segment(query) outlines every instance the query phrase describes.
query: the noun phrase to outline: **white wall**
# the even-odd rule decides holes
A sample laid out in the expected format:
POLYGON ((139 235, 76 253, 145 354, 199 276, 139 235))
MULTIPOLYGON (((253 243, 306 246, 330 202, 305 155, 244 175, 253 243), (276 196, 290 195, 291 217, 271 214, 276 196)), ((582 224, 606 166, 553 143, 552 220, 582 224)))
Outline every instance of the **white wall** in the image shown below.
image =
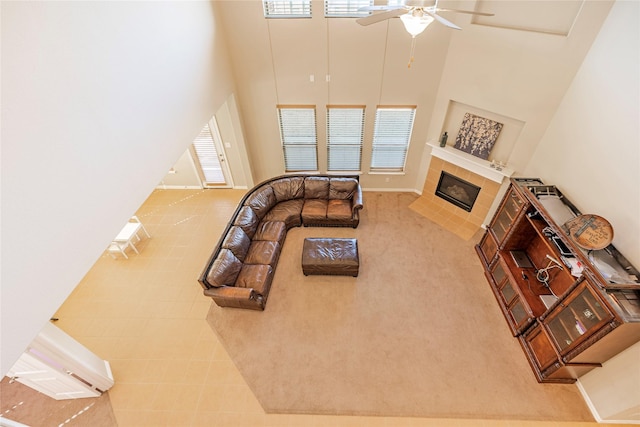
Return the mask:
POLYGON ((211 2, 1 2, 2 71, 2 166, 1 170, 2 226, 1 375, 7 371, 100 255, 128 217, 134 213, 234 88, 223 41, 211 2))
POLYGON ((184 189, 189 188, 193 189, 198 188, 202 188, 202 183, 200 177, 199 178, 195 160, 192 155, 190 149, 187 149, 180 157, 167 173, 157 187, 163 189, 184 189))
POLYGON ((615 3, 600 33, 572 83, 525 171, 527 176, 540 176, 546 183, 555 184, 582 212, 601 215, 611 222, 615 234, 613 243, 636 267, 640 268, 640 53, 640 2, 623 0, 615 3))
POLYGON ((579 378, 578 386, 598 421, 619 421, 629 423, 640 424, 640 370, 638 366, 640 359, 640 342, 625 351, 615 356, 603 364, 602 368, 595 369, 579 378))
MULTIPOLYGON (((640 36, 640 2, 624 0, 616 2, 542 139, 525 172, 529 176, 540 176, 547 184, 555 184, 584 213, 595 213, 607 218, 614 228, 614 244, 636 267, 640 266, 640 36)), ((640 343, 637 343, 603 365, 579 379, 587 400, 605 421, 621 419, 640 421, 640 343)))
POLYGON ((312 104, 317 106, 318 157, 321 171, 326 171, 326 104, 366 105, 365 138, 368 142, 363 151, 363 171, 368 171, 370 148, 376 105, 417 105, 416 122, 407 162, 407 174, 391 177, 390 183, 385 183, 383 176, 363 174, 361 181, 365 187, 388 187, 414 189, 427 131, 451 32, 448 28, 437 24, 431 25, 417 41, 415 60, 412 67, 408 68, 411 38, 398 19, 365 27, 358 25, 354 19, 328 19, 323 16, 323 1, 313 0, 313 17, 308 19, 265 19, 260 0, 221 2, 220 8, 229 37, 230 49, 238 90, 238 99, 254 178, 257 182, 285 172, 276 109, 276 104, 312 104), (326 81, 326 74, 330 75, 330 82, 326 81), (314 75, 314 82, 310 82, 310 75, 314 75))
MULTIPOLYGON (((523 129, 514 129, 511 147, 495 147, 518 172, 522 172, 612 5, 613 1, 587 1, 581 9, 569 37, 471 24, 471 16, 462 14, 445 15, 464 29, 456 31, 434 22, 416 40, 415 62, 408 68, 411 39, 398 18, 364 27, 357 24, 354 19, 324 18, 322 0, 312 2, 313 17, 309 19, 264 19, 260 0, 222 2, 220 9, 229 35, 230 51, 238 88, 238 98, 254 175, 257 181, 285 172, 275 104, 312 104, 317 106, 318 154, 321 172, 326 170, 325 104, 351 104, 366 105, 362 184, 366 188, 387 188, 393 190, 422 189, 428 163, 425 155, 425 143, 429 140, 437 140, 447 122, 448 107, 452 101, 513 119, 523 129), (416 119, 405 174, 398 176, 368 174, 375 109, 378 104, 417 105, 416 119), (315 81, 309 82, 309 75, 314 75, 315 81), (329 73, 330 83, 324 80, 329 73)), ((474 9, 475 1, 451 1, 442 3, 455 9, 474 9)), ((450 136, 454 138, 460 125, 456 122, 450 136)))
MULTIPOLYGON (((612 5, 612 1, 587 1, 582 8, 569 35, 563 36, 536 32, 471 25, 453 35, 451 42, 428 135, 430 140, 437 140, 442 130, 448 130, 451 139, 456 137, 460 122, 455 123, 454 128, 442 129, 443 124, 447 124, 451 101, 487 111, 483 116, 491 119, 495 115, 501 115, 523 124, 521 129, 515 129, 517 138, 505 138, 506 134, 499 137, 494 150, 500 161, 506 161, 518 176, 522 174, 574 76, 588 51, 612 5), (510 147, 502 147, 505 142, 510 147)), ((506 121, 504 132, 511 132, 511 123, 506 121)))

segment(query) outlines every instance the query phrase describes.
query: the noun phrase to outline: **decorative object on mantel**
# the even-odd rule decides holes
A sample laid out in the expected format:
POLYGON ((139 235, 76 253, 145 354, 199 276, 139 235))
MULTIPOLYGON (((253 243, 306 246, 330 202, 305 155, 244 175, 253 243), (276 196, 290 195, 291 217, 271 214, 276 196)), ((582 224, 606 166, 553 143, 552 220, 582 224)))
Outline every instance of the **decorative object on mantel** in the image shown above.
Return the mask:
POLYGON ((497 170, 498 171, 502 171, 505 166, 506 168, 506 163, 499 161, 492 160, 490 164, 490 167, 497 170))
POLYGON ((458 133, 454 147, 455 148, 483 159, 488 159, 489 154, 494 145, 503 126, 503 124, 492 120, 474 115, 470 113, 465 113, 460 129, 458 133))
POLYGON ((447 142, 448 136, 447 132, 445 131, 442 136, 440 142, 440 147, 445 147, 447 142))

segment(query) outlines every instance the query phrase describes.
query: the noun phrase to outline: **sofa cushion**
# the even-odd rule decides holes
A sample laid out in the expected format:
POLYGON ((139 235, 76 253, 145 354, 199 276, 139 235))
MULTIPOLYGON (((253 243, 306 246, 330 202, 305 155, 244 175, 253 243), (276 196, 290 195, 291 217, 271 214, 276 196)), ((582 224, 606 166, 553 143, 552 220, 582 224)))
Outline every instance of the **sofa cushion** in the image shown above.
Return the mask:
POLYGON ((260 220, 264 217, 269 210, 276 204, 276 200, 275 195, 271 186, 270 185, 266 185, 255 191, 249 196, 245 202, 245 206, 250 206, 254 211, 260 220))
POLYGON ((271 266, 267 265, 244 265, 236 281, 235 286, 242 288, 252 288, 259 294, 265 296, 267 295, 273 278, 273 270, 271 266))
POLYGON ((229 230, 222 244, 222 248, 229 249, 241 262, 244 261, 246 255, 248 251, 251 241, 247 235, 241 227, 237 226, 232 226, 229 230))
POLYGON ((285 238, 287 229, 285 223, 281 221, 263 221, 259 224, 253 239, 253 240, 262 241, 260 240, 278 242, 281 246, 284 242, 285 238))
POLYGON ((352 199, 357 190, 358 184, 357 180, 353 178, 330 178, 329 199, 342 199, 340 200, 352 199))
POLYGON ((329 177, 306 177, 304 183, 304 198, 307 199, 325 199, 325 200, 329 198, 329 177))
POLYGON ((240 226, 251 240, 256 230, 259 223, 259 220, 253 209, 248 206, 243 206, 239 212, 234 223, 234 225, 240 226))
POLYGON ((310 199, 305 201, 302 212, 302 216, 303 222, 308 223, 308 222, 321 219, 322 220, 326 219, 327 215, 327 209, 328 201, 319 199, 310 199))
POLYGON ((287 229, 301 225, 301 215, 304 199, 296 199, 292 200, 284 201, 275 205, 266 215, 263 220, 266 221, 283 221, 286 225, 287 229))
POLYGON ((210 269, 207 275, 207 281, 212 287, 233 286, 237 278, 242 267, 242 262, 228 249, 221 249, 216 259, 210 269))
POLYGON ((255 264, 270 265, 273 269, 278 261, 280 250, 280 245, 278 242, 270 241, 252 241, 250 248, 244 261, 245 265, 250 264, 255 264))
POLYGON ((270 184, 274 192, 277 202, 303 198, 304 194, 304 177, 287 177, 271 182, 270 184))
POLYGON ((351 200, 333 199, 328 201, 327 212, 327 218, 331 219, 344 220, 348 220, 352 219, 351 200))

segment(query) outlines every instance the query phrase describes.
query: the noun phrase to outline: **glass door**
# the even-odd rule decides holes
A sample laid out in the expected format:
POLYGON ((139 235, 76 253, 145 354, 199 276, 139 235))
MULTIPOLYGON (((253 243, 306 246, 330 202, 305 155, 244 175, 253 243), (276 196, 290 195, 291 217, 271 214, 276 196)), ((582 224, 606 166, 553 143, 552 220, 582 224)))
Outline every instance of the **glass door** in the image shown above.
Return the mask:
POLYGON ((215 117, 213 117, 203 128, 192 144, 192 152, 203 186, 207 188, 228 188, 233 186, 230 173, 225 154, 221 136, 220 135, 215 117))
POLYGON ((558 348, 561 352, 572 346, 584 336, 589 336, 613 318, 613 317, 590 288, 586 286, 588 282, 584 281, 566 299, 564 303, 556 308, 552 314, 548 317, 545 323, 558 348))
POLYGON ((524 204, 524 202, 516 192, 514 188, 510 188, 508 193, 504 200, 503 204, 500 209, 493 222, 491 228, 498 242, 501 243, 508 231, 520 212, 524 204))
POLYGON ((497 245, 491 233, 485 233, 480 244, 480 250, 486 264, 491 265, 496 255, 497 251, 497 245))
POLYGON ((504 306, 509 316, 509 323, 512 328, 514 335, 522 333, 531 322, 533 320, 533 316, 528 307, 523 302, 519 293, 513 283, 512 279, 503 266, 499 255, 499 260, 491 271, 504 306))

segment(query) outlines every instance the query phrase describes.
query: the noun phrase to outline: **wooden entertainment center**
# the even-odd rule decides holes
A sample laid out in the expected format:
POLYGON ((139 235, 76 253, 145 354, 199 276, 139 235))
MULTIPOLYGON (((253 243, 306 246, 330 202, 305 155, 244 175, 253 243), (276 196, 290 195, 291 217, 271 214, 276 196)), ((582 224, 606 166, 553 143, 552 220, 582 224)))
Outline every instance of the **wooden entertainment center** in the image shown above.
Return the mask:
POLYGON ((485 274, 512 333, 519 341, 538 381, 548 383, 570 383, 636 342, 640 341, 640 273, 608 241, 602 249, 589 250, 576 238, 588 230, 596 238, 606 235, 607 230, 597 230, 592 218, 576 232, 568 229, 566 225, 583 217, 576 207, 562 195, 559 189, 536 178, 511 178, 511 183, 496 213, 476 249, 484 268, 485 274))

